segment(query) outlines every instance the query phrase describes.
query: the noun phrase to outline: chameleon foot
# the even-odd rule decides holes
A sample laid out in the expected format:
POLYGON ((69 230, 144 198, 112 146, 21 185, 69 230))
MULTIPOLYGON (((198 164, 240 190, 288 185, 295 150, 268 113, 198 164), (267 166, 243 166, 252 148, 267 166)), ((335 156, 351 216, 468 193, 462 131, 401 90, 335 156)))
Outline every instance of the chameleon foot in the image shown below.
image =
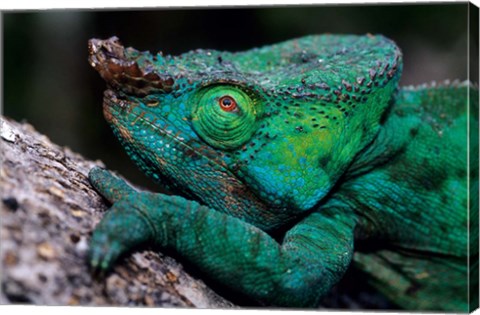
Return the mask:
POLYGON ((118 257, 132 248, 149 240, 153 235, 153 229, 145 210, 146 209, 140 201, 146 197, 148 198, 147 193, 140 193, 135 190, 124 181, 114 175, 109 171, 99 168, 93 168, 89 174, 89 178, 93 186, 106 198, 113 203, 113 205, 96 228, 94 232, 90 243, 89 260, 91 266, 94 272, 98 271, 103 273, 109 269, 118 257))

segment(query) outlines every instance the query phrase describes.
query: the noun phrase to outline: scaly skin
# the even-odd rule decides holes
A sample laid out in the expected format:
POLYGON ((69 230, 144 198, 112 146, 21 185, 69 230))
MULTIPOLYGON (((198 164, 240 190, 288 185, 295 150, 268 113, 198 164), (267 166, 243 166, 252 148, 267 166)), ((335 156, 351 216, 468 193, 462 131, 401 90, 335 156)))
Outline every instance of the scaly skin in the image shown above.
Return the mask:
MULTIPOLYGON (((468 298, 468 262, 478 265, 478 246, 472 246, 468 256, 468 224, 478 222, 478 166, 476 153, 470 155, 470 179, 467 183, 467 124, 471 135, 478 133, 478 104, 473 103, 470 117, 466 95, 478 95, 478 91, 465 84, 397 89, 402 67, 401 53, 394 43, 381 36, 341 36, 325 35, 306 37, 238 53, 198 50, 175 56, 154 55, 123 47, 116 38, 89 41, 90 63, 107 82, 109 88, 105 93, 103 113, 133 161, 149 176, 177 192, 178 196, 136 191, 106 170, 92 169, 90 181, 114 205, 95 230, 91 242, 90 258, 94 269, 107 270, 121 254, 145 242, 153 242, 161 248, 173 249, 180 256, 193 263, 210 278, 243 293, 264 304, 295 307, 314 307, 322 296, 342 277, 351 262, 370 275, 371 283, 400 307, 409 309, 465 311, 479 302, 468 298)), ((472 230, 469 241, 478 244, 478 231, 472 230)), ((477 142, 472 138, 470 144, 472 152, 478 152, 477 142)), ((479 285, 471 282, 471 289, 479 285)))

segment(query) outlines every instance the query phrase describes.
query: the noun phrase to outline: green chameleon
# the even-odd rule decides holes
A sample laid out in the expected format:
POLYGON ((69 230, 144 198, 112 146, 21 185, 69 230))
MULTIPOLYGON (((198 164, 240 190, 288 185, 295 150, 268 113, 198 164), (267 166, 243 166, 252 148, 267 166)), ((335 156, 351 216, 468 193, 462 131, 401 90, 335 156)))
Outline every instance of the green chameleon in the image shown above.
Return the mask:
POLYGON ((478 103, 468 106, 468 98, 478 99, 478 90, 466 83, 412 88, 398 88, 402 65, 402 53, 392 41, 382 36, 347 36, 323 35, 305 37, 237 53, 201 49, 174 56, 139 51, 123 47, 115 36, 106 40, 91 39, 89 43, 89 61, 108 84, 103 103, 104 116, 129 155, 142 171, 178 195, 167 195, 136 190, 106 170, 95 168, 89 174, 93 186, 114 205, 93 232, 90 248, 90 263, 94 270, 107 270, 121 254, 147 242, 175 252, 183 259, 197 266, 206 277, 265 305, 296 307, 315 307, 319 301, 342 277, 351 263, 368 275, 369 283, 403 309, 469 311, 478 304, 478 103))

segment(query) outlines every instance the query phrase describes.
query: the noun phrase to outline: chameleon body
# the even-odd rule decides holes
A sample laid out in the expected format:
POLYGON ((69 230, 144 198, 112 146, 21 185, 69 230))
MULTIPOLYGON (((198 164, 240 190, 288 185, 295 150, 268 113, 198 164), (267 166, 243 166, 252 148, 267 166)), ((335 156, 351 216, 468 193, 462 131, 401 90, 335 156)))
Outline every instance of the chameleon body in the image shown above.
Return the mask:
MULTIPOLYGON (((468 233, 470 219, 477 223, 478 163, 472 163, 468 174, 467 125, 478 131, 478 110, 468 110, 468 102, 469 84, 451 84, 413 88, 398 88, 402 65, 402 53, 392 41, 382 36, 321 35, 305 37, 237 53, 197 50, 174 56, 144 52, 122 46, 117 38, 89 41, 90 63, 109 84, 104 99, 104 115, 132 159, 146 174, 176 192, 173 196, 135 190, 106 170, 92 169, 90 181, 113 205, 93 233, 90 250, 90 262, 94 269, 107 270, 121 254, 147 241, 174 251, 182 258, 197 266, 207 277, 266 305, 297 307, 315 307, 319 301, 341 278, 351 263, 371 278, 371 284, 403 309, 466 311, 478 301, 469 292, 469 271, 478 269, 478 246, 469 249, 469 242, 478 242, 478 232, 468 233)), ((478 152, 477 141, 471 141, 471 152, 478 152)))

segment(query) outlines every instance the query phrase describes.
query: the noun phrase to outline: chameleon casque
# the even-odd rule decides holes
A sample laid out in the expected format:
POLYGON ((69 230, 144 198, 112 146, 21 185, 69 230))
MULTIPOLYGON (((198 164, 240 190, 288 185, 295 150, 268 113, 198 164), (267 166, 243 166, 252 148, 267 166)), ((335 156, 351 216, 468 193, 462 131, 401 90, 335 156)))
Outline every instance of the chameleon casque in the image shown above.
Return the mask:
MULTIPOLYGON (((96 167, 89 174, 93 186, 113 204, 93 233, 90 248, 90 263, 95 270, 107 270, 121 254, 147 242, 172 250, 195 266, 209 278, 266 305, 294 307, 315 307, 319 301, 341 278, 351 263, 369 276, 371 284, 401 308, 431 310, 467 311, 478 302, 478 294, 469 297, 469 286, 478 287, 477 281, 469 282, 469 269, 478 276, 478 245, 469 248, 469 243, 478 244, 478 163, 473 162, 468 174, 467 125, 478 129, 478 103, 468 110, 468 94, 473 85, 467 83, 400 88, 398 84, 402 68, 402 54, 394 42, 382 36, 322 35, 305 37, 237 53, 197 50, 174 56, 144 52, 122 46, 117 38, 89 40, 89 61, 108 84, 103 103, 104 116, 134 162, 148 175, 178 195, 168 195, 136 190, 108 171, 96 167), (469 221, 474 221, 469 237, 469 221)), ((469 144, 471 152, 479 152, 476 138, 469 144)))

